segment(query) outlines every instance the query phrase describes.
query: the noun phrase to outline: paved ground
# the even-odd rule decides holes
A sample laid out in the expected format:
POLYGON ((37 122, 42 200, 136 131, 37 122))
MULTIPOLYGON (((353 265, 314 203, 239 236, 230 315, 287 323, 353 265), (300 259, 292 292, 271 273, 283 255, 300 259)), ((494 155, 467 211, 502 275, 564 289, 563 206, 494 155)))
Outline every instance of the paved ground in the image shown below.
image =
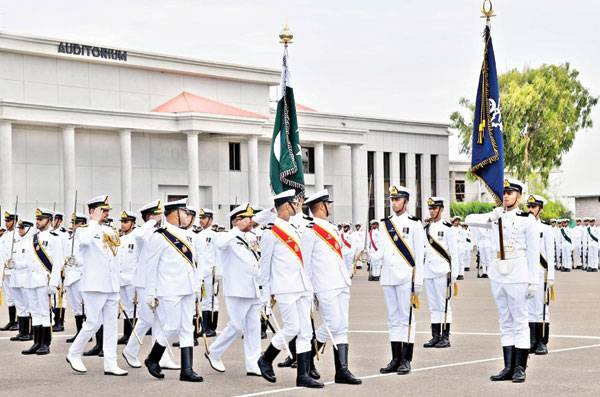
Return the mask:
MULTIPOLYGON (((600 296, 598 292, 600 273, 577 272, 557 274, 557 300, 552 308, 551 353, 547 356, 533 356, 530 360, 526 383, 518 385, 509 382, 491 383, 487 377, 500 369, 502 364, 495 307, 491 298, 488 279, 476 279, 474 272, 468 272, 460 287, 460 296, 454 300, 455 321, 450 349, 423 349, 420 345, 430 337, 425 298, 417 315, 418 332, 413 364, 413 373, 407 376, 380 375, 378 369, 390 359, 384 303, 380 284, 367 281, 365 272, 358 273, 352 288, 350 355, 352 371, 365 380, 362 386, 333 385, 333 358, 329 348, 322 360, 317 364, 327 384, 323 391, 295 390, 295 369, 276 369, 278 383, 270 384, 260 378, 246 377, 241 354, 241 343, 236 343, 224 358, 227 374, 218 374, 211 369, 202 355, 202 346, 195 349, 195 369, 206 378, 203 384, 186 384, 178 382, 178 371, 167 371, 166 379, 160 381, 153 378, 143 369, 130 369, 129 376, 120 378, 103 376, 101 358, 84 359, 89 374, 76 376, 64 361, 68 345, 63 341, 70 332, 55 335, 51 356, 23 356, 19 353, 30 342, 8 342, 8 332, 0 332, 0 395, 49 395, 90 393, 94 395, 127 395, 164 396, 169 394, 186 395, 209 393, 213 396, 259 395, 270 394, 284 396, 318 395, 327 396, 391 395, 401 393, 405 395, 468 395, 505 396, 510 393, 550 396, 579 395, 600 395, 600 296)), ((6 320, 6 307, 1 307, 0 319, 3 325, 6 320)), ((74 321, 68 316, 68 331, 72 331, 74 321)), ((147 354, 148 347, 144 346, 143 355, 147 354)), ((120 359, 123 369, 128 366, 120 359)))

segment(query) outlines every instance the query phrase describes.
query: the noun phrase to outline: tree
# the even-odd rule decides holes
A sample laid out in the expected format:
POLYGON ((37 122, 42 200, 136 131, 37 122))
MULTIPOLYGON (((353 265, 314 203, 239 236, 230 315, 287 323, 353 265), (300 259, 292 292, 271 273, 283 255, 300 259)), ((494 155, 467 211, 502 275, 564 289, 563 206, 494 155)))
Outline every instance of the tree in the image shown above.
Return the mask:
MULTIPOLYGON (((598 97, 591 96, 589 92, 578 80, 579 72, 566 63, 561 65, 543 65, 538 68, 525 68, 521 71, 514 69, 499 76, 505 154, 505 170, 525 182, 536 178, 542 187, 546 187, 551 170, 561 165, 562 155, 572 147, 577 132, 582 129, 592 127, 591 110, 598 101, 598 97)), ((461 98, 458 103, 467 110, 467 116, 458 111, 451 114, 451 126, 459 131, 462 153, 470 153, 472 137, 474 104, 466 98, 461 98)))

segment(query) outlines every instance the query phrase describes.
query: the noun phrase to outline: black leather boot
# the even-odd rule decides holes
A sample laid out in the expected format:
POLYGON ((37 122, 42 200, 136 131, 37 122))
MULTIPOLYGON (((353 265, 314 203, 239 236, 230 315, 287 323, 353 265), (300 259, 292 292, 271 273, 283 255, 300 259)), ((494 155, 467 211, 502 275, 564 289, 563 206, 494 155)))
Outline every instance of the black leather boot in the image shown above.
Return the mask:
POLYGON ((181 347, 181 360, 180 381, 197 382, 202 382, 203 380, 202 376, 198 375, 192 368, 193 364, 193 347, 181 347))
POLYGON ((53 309, 54 315, 54 326, 52 326, 52 332, 63 332, 64 330, 64 321, 65 309, 63 308, 55 308, 53 309))
POLYGON ((21 338, 28 336, 28 330, 26 330, 27 322, 28 317, 19 317, 17 318, 18 328, 18 333, 10 338, 10 341, 18 341, 25 340, 21 338))
POLYGON ((315 388, 323 388, 324 384, 319 382, 311 377, 309 373, 310 371, 310 365, 311 351, 301 353, 297 354, 297 371, 296 386, 300 387, 315 388))
POLYGON ((537 345, 533 353, 536 355, 544 355, 548 354, 548 350, 545 342, 549 341, 548 340, 548 334, 549 330, 548 323, 535 323, 536 327, 537 345), (543 332, 543 337, 542 335, 543 332))
POLYGON ((206 335, 208 337, 216 337, 217 335, 216 329, 217 329, 219 311, 210 312, 209 310, 208 315, 209 323, 208 329, 206 335))
POLYGON ((362 383, 362 380, 358 379, 352 374, 348 368, 348 344, 338 344, 337 349, 333 349, 334 356, 335 370, 335 383, 348 384, 357 385, 362 383))
POLYGON ((284 361, 276 365, 280 368, 288 368, 286 367, 295 368, 296 366, 296 337, 294 337, 288 344, 289 349, 291 353, 292 357, 289 357, 289 355, 286 355, 286 357, 284 361))
POLYGON ((400 358, 402 343, 393 341, 392 343, 391 341, 392 360, 388 363, 386 367, 380 369, 380 373, 389 373, 396 372, 400 363, 400 358))
POLYGON ((400 357, 400 363, 397 370, 397 375, 405 375, 410 373, 411 369, 411 362, 413 357, 413 353, 414 343, 408 343, 402 342, 401 352, 400 357))
POLYGON ((311 343, 311 350, 310 367, 309 374, 312 378, 317 380, 320 379, 320 374, 316 367, 314 359, 317 354, 317 350, 321 349, 323 345, 323 343, 316 341, 316 337, 311 343))
POLYGON ((490 381, 501 381, 512 380, 513 373, 515 366, 515 361, 516 357, 515 352, 515 346, 503 346, 504 368, 497 374, 490 377, 490 381))
POLYGON ((441 324, 442 333, 441 337, 437 344, 434 346, 437 348, 446 348, 451 347, 450 341, 449 340, 451 323, 441 324))
POLYGON ((267 324, 266 320, 261 318, 261 340, 267 339, 267 324))
POLYGON ((94 347, 88 351, 83 353, 83 356, 100 356, 103 346, 103 326, 100 326, 100 327, 96 333, 96 343, 94 347))
POLYGON ((124 318, 123 323, 123 332, 124 332, 122 337, 118 339, 117 344, 120 345, 126 345, 131 335, 132 331, 131 322, 124 318))
POLYGON ((209 311, 202 311, 202 333, 208 337, 211 333, 211 312, 209 311))
POLYGON ((50 353, 51 335, 51 327, 49 326, 47 327, 42 327, 41 333, 40 346, 36 352, 37 355, 45 355, 50 353))
POLYGON ((526 370, 529 352, 528 349, 522 349, 516 348, 515 351, 516 354, 515 365, 512 378, 512 383, 520 383, 525 382, 526 378, 526 370))
POLYGON ((257 363, 263 378, 272 383, 276 383, 276 377, 274 372, 272 363, 275 358, 279 354, 280 350, 276 349, 271 343, 269 345, 263 354, 262 354, 257 363))
POLYGON ((4 327, 0 328, 0 331, 3 331, 18 330, 18 324, 16 320, 16 308, 13 304, 13 306, 8 306, 9 317, 9 321, 8 322, 4 327))
POLYGON ((77 329, 76 334, 71 337, 67 339, 66 338, 66 343, 72 343, 75 339, 79 333, 82 327, 84 320, 84 316, 82 315, 75 315, 76 331, 77 329))
POLYGON ((33 327, 33 345, 28 349, 21 352, 24 355, 28 355, 35 354, 39 348, 40 347, 40 343, 42 328, 41 324, 33 327))
POLYGON ((25 341, 29 341, 33 340, 33 331, 32 320, 31 316, 27 316, 29 317, 25 317, 25 325, 26 335, 20 340, 25 341))
POLYGON ((423 345, 424 348, 430 348, 435 347, 438 342, 440 341, 441 337, 441 324, 439 323, 432 323, 431 325, 432 337, 428 342, 423 345))
MULTIPOLYGON (((159 364, 161 358, 166 348, 166 347, 161 345, 157 342, 155 342, 150 353, 146 359, 145 359, 144 363, 148 370, 151 375, 156 378, 160 379, 164 378, 164 375, 159 364)), ((182 367, 183 369, 183 362, 182 367)))
POLYGON ((537 346, 536 329, 536 323, 530 322, 529 321, 530 339, 530 347, 529 352, 532 353, 534 352, 537 346))

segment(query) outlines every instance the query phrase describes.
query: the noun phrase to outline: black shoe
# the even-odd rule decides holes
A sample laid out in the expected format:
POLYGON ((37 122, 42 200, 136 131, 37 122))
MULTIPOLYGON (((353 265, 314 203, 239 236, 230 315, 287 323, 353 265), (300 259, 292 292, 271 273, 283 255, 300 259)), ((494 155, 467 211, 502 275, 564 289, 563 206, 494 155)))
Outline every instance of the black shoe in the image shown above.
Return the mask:
POLYGON ((77 331, 76 334, 71 337, 67 339, 66 338, 66 343, 72 343, 75 339, 79 333, 82 327, 84 320, 84 316, 82 315, 75 315, 75 319, 76 327, 77 331))
POLYGON ((457 280, 464 280, 464 276, 462 275, 458 275, 457 278, 457 280))
POLYGON ((210 330, 207 334, 207 337, 216 337, 217 335, 217 331, 216 333, 218 323, 219 313, 218 311, 214 311, 210 317, 209 316, 210 322, 210 330))
POLYGON ((542 342, 540 342, 537 346, 534 352, 535 355, 546 355, 548 354, 548 350, 546 345, 542 342))
POLYGON ((434 346, 437 348, 447 348, 451 347, 450 341, 449 340, 450 332, 450 328, 451 324, 450 323, 446 323, 446 324, 441 325, 442 331, 442 335, 440 339, 436 345, 434 346))
POLYGON ((16 312, 16 308, 13 304, 13 306, 8 306, 9 317, 9 321, 8 322, 4 327, 0 328, 0 331, 3 331, 18 330, 18 326, 16 312))
POLYGON ((38 349, 35 354, 38 355, 46 355, 50 353, 51 335, 51 327, 42 327, 41 335, 40 346, 38 349))
POLYGON ((528 355, 529 354, 528 349, 521 349, 515 348, 516 354, 515 367, 513 372, 512 381, 514 383, 520 383, 525 382, 526 378, 526 373, 525 373, 527 365, 528 355))
POLYGON ((515 364, 516 357, 515 350, 515 346, 503 346, 504 368, 497 374, 490 377, 490 381, 501 381, 512 380, 515 364))
POLYGON ((313 339, 311 343, 311 352, 310 367, 309 374, 313 379, 318 380, 321 378, 320 374, 316 367, 314 360, 316 356, 318 350, 322 348, 324 344, 313 339))
POLYGON ((470 271, 470 267, 466 267, 465 266, 464 271, 470 271))
POLYGON ((269 345, 263 354, 262 354, 257 363, 261 373, 262 377, 269 382, 274 383, 276 382, 276 377, 274 372, 272 363, 275 358, 279 354, 280 350, 276 349, 271 343, 269 345))
POLYGON ((11 341, 20 341, 25 340, 24 337, 28 337, 28 330, 26 329, 28 320, 28 317, 19 317, 17 318, 18 328, 18 333, 9 339, 11 341))
POLYGON ((311 377, 309 373, 310 371, 311 351, 301 353, 297 354, 297 372, 296 385, 297 387, 318 388, 323 388, 324 384, 319 382, 311 377))
POLYGON ((424 349, 425 348, 430 348, 435 347, 440 340, 441 338, 441 324, 437 323, 432 323, 431 325, 432 337, 427 343, 423 344, 424 349))
POLYGON ((96 343, 94 347, 88 351, 84 352, 82 356, 98 356, 102 353, 103 339, 103 326, 100 326, 95 335, 96 337, 96 343))
POLYGON ((402 342, 401 352, 400 359, 400 363, 397 370, 397 375, 405 375, 410 373, 411 369, 411 363, 413 356, 413 351, 414 343, 408 343, 402 342))
POLYGON ((120 345, 125 345, 127 344, 132 332, 132 326, 131 322, 127 319, 123 319, 123 328, 124 332, 122 337, 118 339, 117 344, 120 345))
POLYGON ((25 317, 25 330, 26 334, 21 338, 21 341, 29 341, 33 340, 33 333, 32 320, 31 316, 27 316, 29 317, 25 317))
POLYGON ((278 363, 277 366, 280 368, 296 368, 296 337, 294 337, 288 344, 289 350, 292 356, 291 358, 288 354, 283 362, 278 363))
MULTIPOLYGON (((166 348, 166 347, 161 345, 157 342, 155 342, 149 355, 144 361, 144 363, 148 370, 150 374, 154 377, 159 379, 163 379, 164 375, 159 364, 161 358, 166 348)), ((183 362, 182 367, 183 369, 183 362)))
POLYGON ((203 380, 202 376, 198 375, 193 369, 193 347, 185 347, 180 349, 181 351, 181 362, 180 381, 195 382, 202 382, 203 380))
POLYGON ((334 356, 335 370, 336 370, 334 379, 335 383, 358 385, 362 383, 362 380, 357 378, 352 374, 348 368, 348 344, 338 344, 337 349, 333 349, 334 356))
POLYGON ((42 328, 41 324, 33 327, 33 340, 34 342, 32 346, 28 349, 21 352, 24 355, 28 355, 35 354, 39 348, 40 346, 42 328))
POLYGON ((52 332, 63 332, 64 330, 64 321, 65 309, 63 308, 55 308, 54 310, 53 308, 54 316, 54 324, 52 327, 52 332))
POLYGON ((483 278, 489 278, 487 274, 483 274, 482 277, 483 278))
POLYGON ((392 360, 388 363, 386 367, 379 369, 381 374, 396 372, 400 363, 400 357, 402 346, 402 342, 391 342, 392 360))

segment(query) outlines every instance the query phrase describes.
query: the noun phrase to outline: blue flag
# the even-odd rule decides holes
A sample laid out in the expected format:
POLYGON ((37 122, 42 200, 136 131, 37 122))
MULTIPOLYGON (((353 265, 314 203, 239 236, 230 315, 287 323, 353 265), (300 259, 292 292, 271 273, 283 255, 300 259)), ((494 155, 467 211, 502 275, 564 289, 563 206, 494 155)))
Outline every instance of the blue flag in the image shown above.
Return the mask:
POLYGON ((504 174, 504 148, 502 130, 502 121, 500 109, 500 96, 492 41, 489 26, 486 26, 484 33, 485 48, 484 57, 479 79, 473 126, 471 171, 482 181, 498 205, 502 205, 504 174))

